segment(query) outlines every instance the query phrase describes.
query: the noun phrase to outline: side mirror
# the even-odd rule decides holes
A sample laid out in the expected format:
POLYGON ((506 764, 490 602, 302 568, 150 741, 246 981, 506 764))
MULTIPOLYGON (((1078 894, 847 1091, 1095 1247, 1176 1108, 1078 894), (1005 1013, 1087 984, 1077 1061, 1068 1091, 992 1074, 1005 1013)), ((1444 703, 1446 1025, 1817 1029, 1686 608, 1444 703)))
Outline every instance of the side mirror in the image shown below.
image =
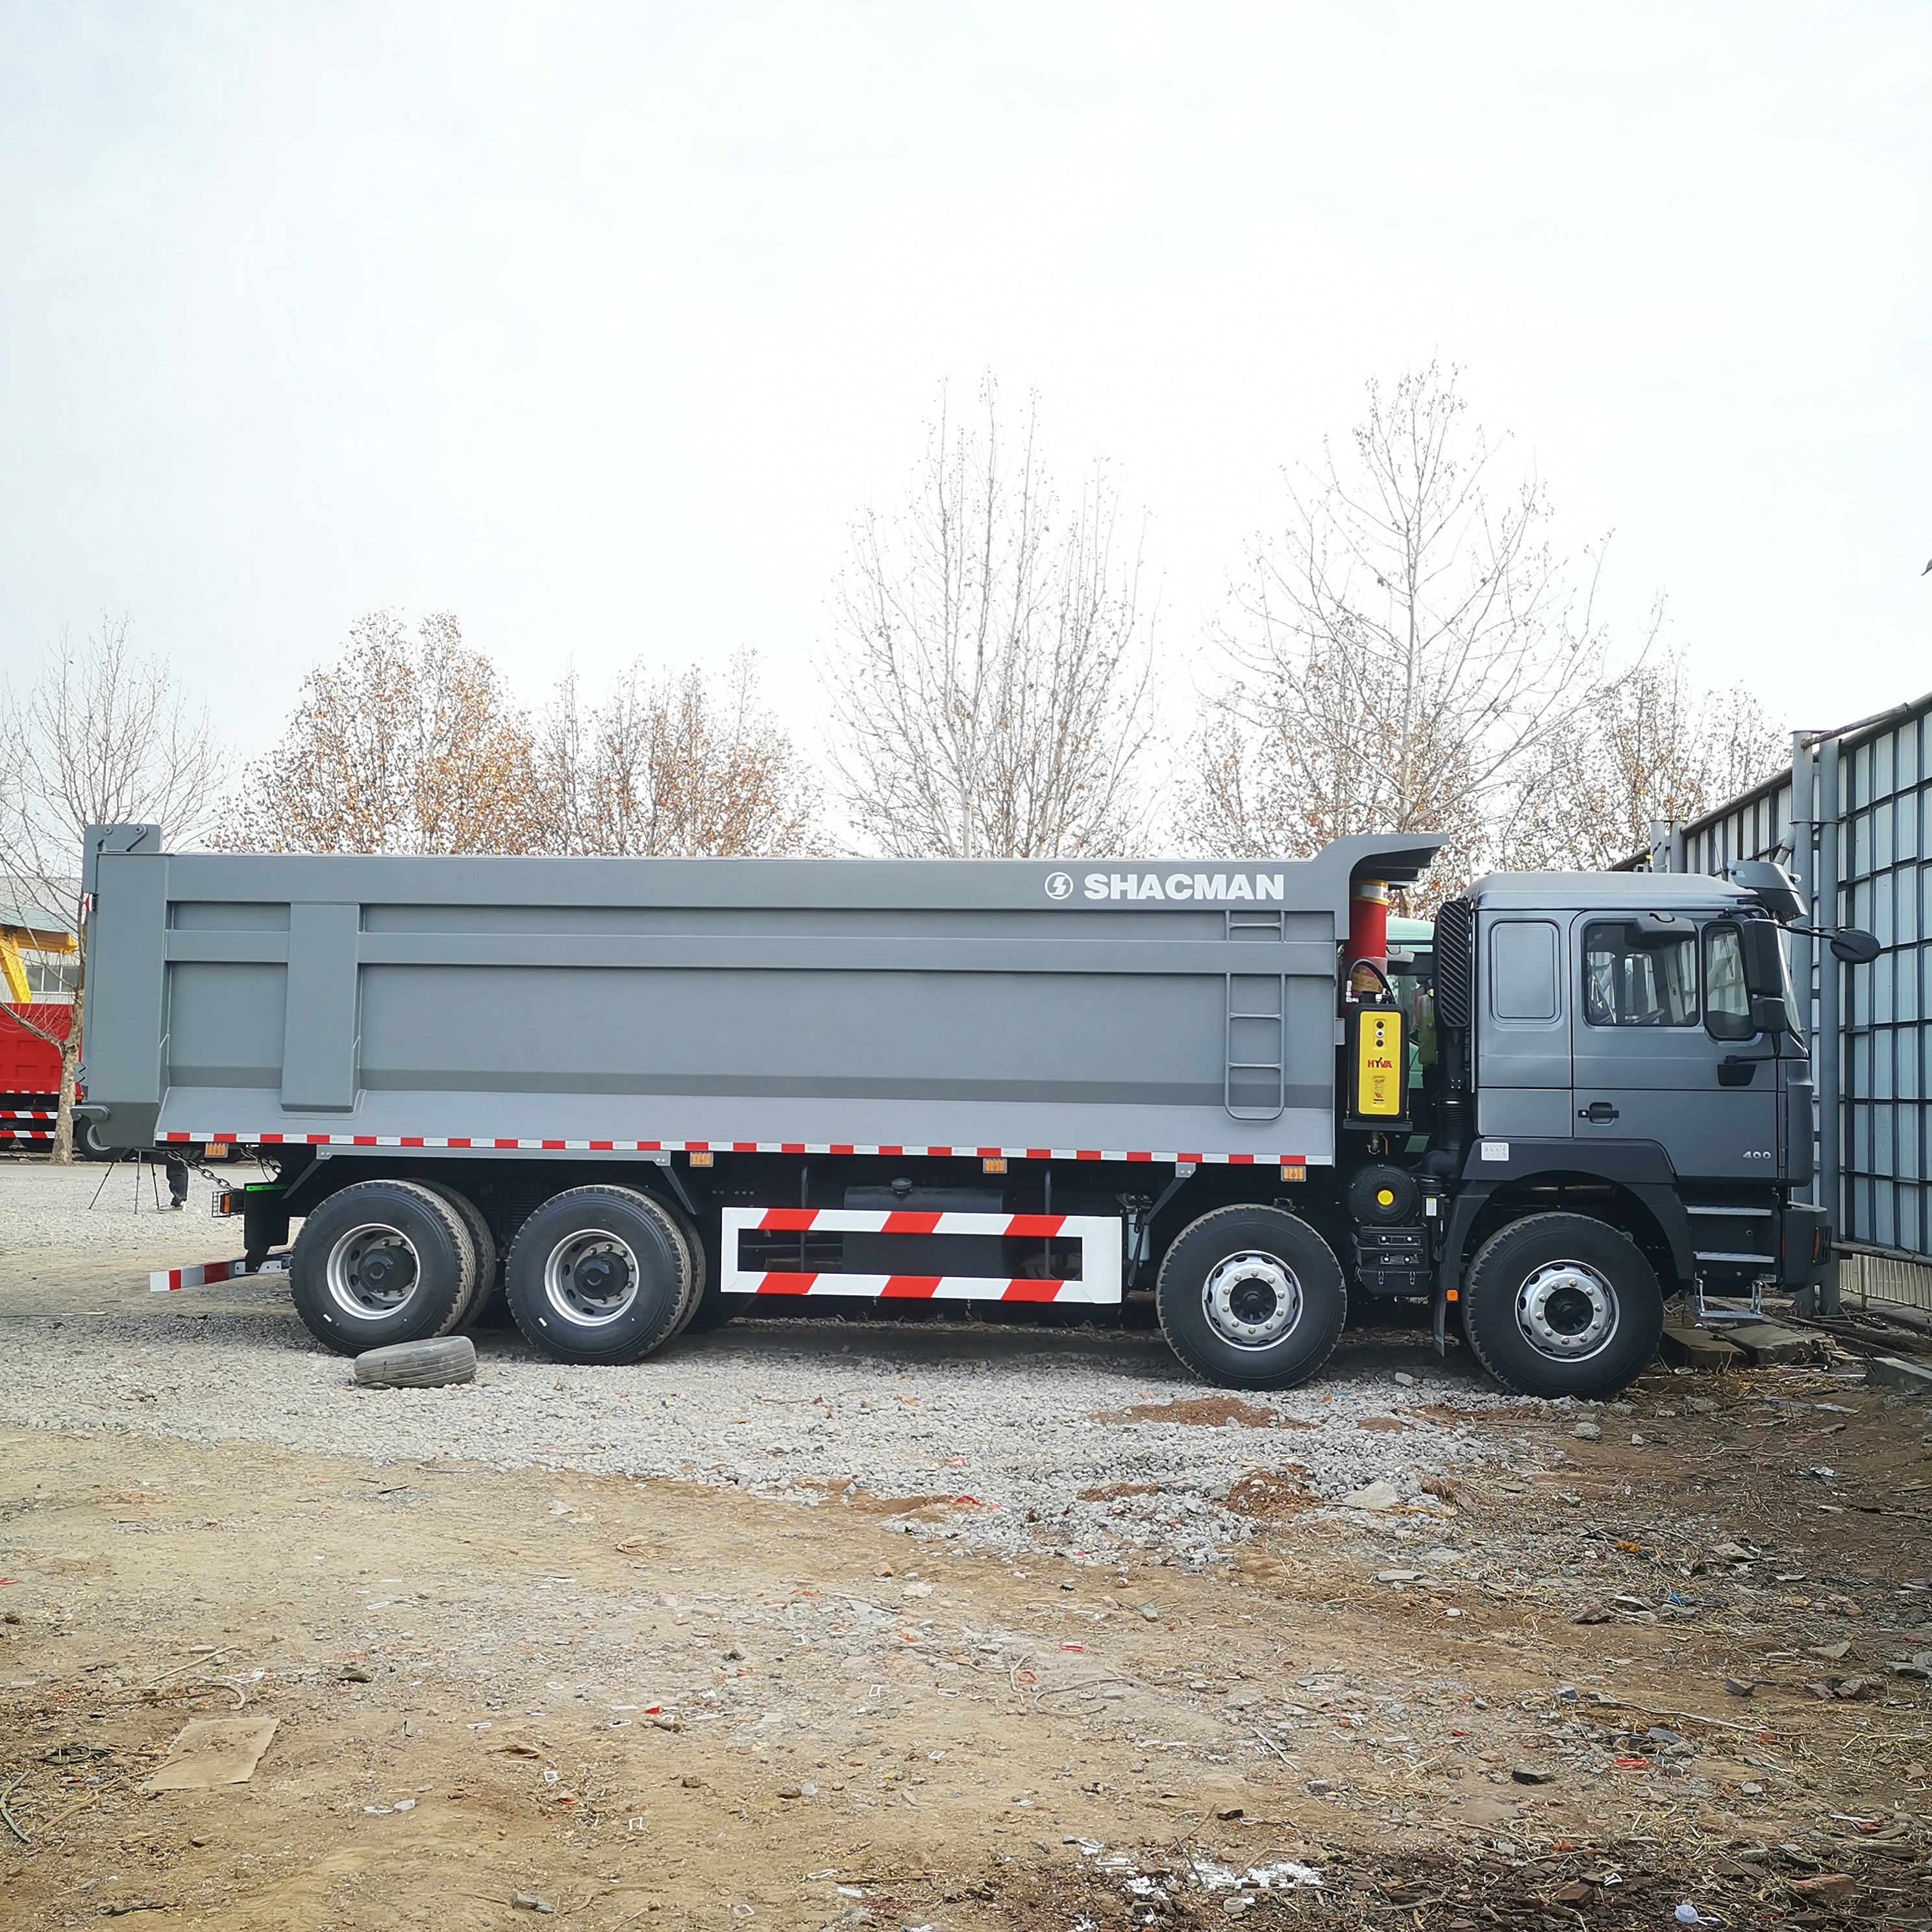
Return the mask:
POLYGON ((1845 928, 1831 934, 1829 939, 1830 949, 1835 958, 1850 964, 1869 964, 1876 959, 1881 950, 1880 942, 1871 932, 1856 928, 1845 928))
POLYGON ((1750 1004, 1750 1025, 1754 1033, 1769 1035, 1790 1031, 1790 1009, 1782 997, 1757 996, 1752 997, 1750 1004))

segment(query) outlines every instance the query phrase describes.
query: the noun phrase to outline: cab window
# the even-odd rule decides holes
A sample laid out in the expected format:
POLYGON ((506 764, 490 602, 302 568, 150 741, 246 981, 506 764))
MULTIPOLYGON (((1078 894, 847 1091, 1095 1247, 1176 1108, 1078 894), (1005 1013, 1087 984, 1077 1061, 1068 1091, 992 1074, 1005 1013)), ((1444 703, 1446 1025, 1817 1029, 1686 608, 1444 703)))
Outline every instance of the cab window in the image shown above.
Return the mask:
POLYGON ((1750 1000, 1742 934, 1737 926, 1726 923, 1714 923, 1706 928, 1704 934, 1706 1018, 1708 1031, 1715 1039, 1739 1041, 1753 1037, 1754 1031, 1750 1014, 1750 1000))
POLYGON ((1584 928, 1583 1004, 1586 1023, 1596 1026, 1690 1027, 1697 1024, 1696 945, 1694 936, 1654 935, 1622 922, 1591 923, 1584 928))

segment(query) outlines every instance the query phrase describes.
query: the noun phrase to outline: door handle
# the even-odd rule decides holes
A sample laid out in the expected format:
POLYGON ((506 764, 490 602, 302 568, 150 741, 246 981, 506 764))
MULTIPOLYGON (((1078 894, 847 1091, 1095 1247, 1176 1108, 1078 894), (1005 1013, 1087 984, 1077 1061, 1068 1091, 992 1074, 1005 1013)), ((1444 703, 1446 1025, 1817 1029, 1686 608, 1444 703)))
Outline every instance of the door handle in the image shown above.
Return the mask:
POLYGON ((1589 1103, 1586 1107, 1578 1110, 1577 1118, 1601 1124, 1618 1118, 1618 1109, 1608 1101, 1598 1100, 1589 1103))
POLYGON ((1756 1066, 1762 1062, 1765 1056, 1744 1056, 1729 1054, 1718 1064, 1717 1077, 1720 1086, 1734 1088, 1749 1086, 1753 1083, 1756 1066))

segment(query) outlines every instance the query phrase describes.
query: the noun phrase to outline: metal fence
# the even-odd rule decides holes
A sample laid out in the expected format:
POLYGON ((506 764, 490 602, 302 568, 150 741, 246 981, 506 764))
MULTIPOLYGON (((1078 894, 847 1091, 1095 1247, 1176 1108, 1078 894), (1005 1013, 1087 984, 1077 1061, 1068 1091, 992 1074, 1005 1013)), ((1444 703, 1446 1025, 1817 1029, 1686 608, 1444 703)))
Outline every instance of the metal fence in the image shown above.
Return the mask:
MULTIPOLYGON (((1827 1206, 1842 1247, 1876 1258, 1932 1263, 1932 694, 1836 732, 1794 736, 1791 770, 1690 824, 1653 828, 1652 867, 1720 874, 1733 860, 1774 857, 1798 874, 1818 924, 1862 926, 1876 934, 1882 950, 1870 966, 1844 967, 1808 940, 1794 940, 1792 968, 1813 1048, 1819 1098, 1817 1176, 1813 1198, 1827 1206)), ((1860 1267, 1857 1279, 1880 1296, 1892 1276, 1918 1282, 1918 1271, 1860 1267)))

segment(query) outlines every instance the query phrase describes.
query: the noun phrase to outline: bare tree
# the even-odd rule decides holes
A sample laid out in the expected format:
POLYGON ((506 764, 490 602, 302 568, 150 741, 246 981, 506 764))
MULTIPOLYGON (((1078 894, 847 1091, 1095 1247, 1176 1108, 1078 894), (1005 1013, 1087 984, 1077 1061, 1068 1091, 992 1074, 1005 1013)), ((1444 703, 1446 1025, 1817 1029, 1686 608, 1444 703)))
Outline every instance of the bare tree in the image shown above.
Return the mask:
POLYGON ((1118 490, 1096 462, 1071 506, 1063 506, 1036 448, 1036 407, 1030 402, 1012 450, 1004 442, 994 383, 982 383, 980 422, 970 428, 950 420, 944 390, 904 512, 890 520, 868 509, 854 526, 851 556, 835 593, 835 650, 824 671, 838 733, 832 761, 856 827, 868 842, 892 856, 1035 856, 1118 852, 1137 830, 1144 809, 1136 792, 1136 762, 1148 740, 1154 616, 1142 604, 1140 554, 1121 536, 1118 490))
POLYGON ((734 658, 718 690, 698 668, 653 677, 639 664, 629 668, 602 704, 583 704, 574 674, 566 676, 540 724, 536 754, 544 850, 566 853, 662 856, 782 855, 811 850, 815 826, 818 790, 791 741, 760 700, 754 655, 743 651, 734 658))
POLYGON ((80 1017, 86 973, 86 910, 79 890, 83 832, 89 824, 158 822, 170 844, 192 845, 207 836, 216 807, 224 762, 204 712, 190 710, 166 664, 136 654, 130 641, 130 620, 104 614, 98 629, 82 644, 63 632, 52 664, 24 697, 0 692, 0 765, 10 780, 0 796, 0 868, 10 896, 28 898, 50 911, 71 904, 82 938, 73 1014, 66 1039, 11 1013, 7 1017, 58 1049, 61 1057, 59 1098, 52 1159, 62 1165, 73 1160, 73 1108, 82 1040, 80 1017))
POLYGON ((1600 688, 1585 706, 1538 745, 1514 781, 1510 809, 1499 837, 1502 862, 1514 868, 1603 868, 1647 848, 1653 820, 1690 820, 1774 773, 1786 760, 1788 741, 1742 686, 1717 693, 1697 688, 1681 652, 1636 668, 1600 688))
POLYGON ((224 849, 308 852, 461 854, 520 852, 541 847, 530 725, 488 658, 464 644, 457 617, 442 613, 425 618, 412 640, 397 613, 380 610, 357 622, 338 664, 310 672, 278 748, 248 768, 232 826, 218 842, 224 849))
POLYGON ((1182 782, 1183 836, 1192 842, 1294 854, 1345 832, 1440 830, 1453 842, 1431 878, 1442 890, 1477 860, 1514 776, 1594 687, 1607 645, 1593 606, 1601 550, 1589 554, 1582 587, 1552 546, 1552 509, 1534 475, 1506 476, 1501 443, 1467 423, 1456 372, 1431 365, 1384 389, 1372 381, 1346 465, 1328 451, 1322 471, 1289 484, 1290 514, 1282 532, 1256 544, 1226 636, 1238 681, 1204 707, 1192 780, 1182 782))

